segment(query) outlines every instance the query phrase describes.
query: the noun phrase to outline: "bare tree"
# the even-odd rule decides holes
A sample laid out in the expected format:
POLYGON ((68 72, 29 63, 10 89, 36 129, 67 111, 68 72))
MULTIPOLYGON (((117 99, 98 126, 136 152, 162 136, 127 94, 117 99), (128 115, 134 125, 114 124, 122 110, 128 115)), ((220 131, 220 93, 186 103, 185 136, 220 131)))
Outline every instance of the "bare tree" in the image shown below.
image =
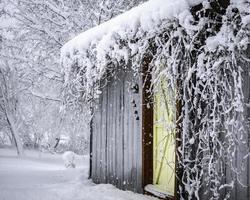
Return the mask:
POLYGON ((34 147, 39 139, 39 144, 44 139, 46 134, 50 137, 49 142, 53 143, 58 136, 62 134, 66 134, 70 135, 71 140, 77 140, 83 132, 89 132, 84 124, 88 123, 88 116, 84 122, 81 114, 75 114, 74 108, 66 111, 62 116, 61 107, 61 92, 64 82, 64 75, 60 65, 60 49, 66 42, 80 33, 109 19, 127 10, 141 2, 141 0, 134 0, 130 1, 120 0, 99 0, 95 1, 85 0, 2 0, 0 3, 0 17, 2 22, 6 22, 4 26, 0 26, 0 59, 2 60, 0 70, 1 68, 1 100, 0 123, 5 125, 15 140, 19 154, 22 150, 21 138, 26 146, 27 140, 32 141, 34 147))
POLYGON ((17 79, 14 73, 12 73, 7 61, 5 61, 5 67, 0 67, 0 111, 2 115, 5 119, 6 121, 12 136, 14 142, 17 148, 17 152, 19 156, 23 154, 23 148, 21 138, 20 140, 19 130, 21 123, 21 119, 19 113, 18 115, 19 110, 18 103, 18 92, 16 87, 16 83, 17 79))

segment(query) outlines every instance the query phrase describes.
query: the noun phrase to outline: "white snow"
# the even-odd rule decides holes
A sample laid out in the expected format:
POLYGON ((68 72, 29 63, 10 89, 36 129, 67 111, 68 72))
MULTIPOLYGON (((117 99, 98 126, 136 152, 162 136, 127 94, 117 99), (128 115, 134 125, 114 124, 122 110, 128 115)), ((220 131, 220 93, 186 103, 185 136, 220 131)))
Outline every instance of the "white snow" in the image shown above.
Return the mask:
POLYGON ((62 57, 69 55, 73 55, 76 50, 81 52, 87 49, 92 43, 96 43, 101 40, 107 35, 117 32, 121 32, 123 30, 129 30, 135 34, 139 27, 145 32, 153 30, 155 26, 159 25, 162 21, 166 19, 170 19, 176 17, 184 11, 188 10, 191 7, 204 1, 202 0, 149 0, 149 1, 134 8, 106 22, 87 31, 82 33, 65 44, 62 48, 61 53, 62 57))
POLYGON ((75 168, 76 164, 75 163, 75 158, 76 156, 74 152, 70 151, 65 151, 67 152, 63 153, 62 157, 64 161, 64 164, 66 168, 75 168))
POLYGON ((178 19, 180 24, 191 31, 196 28, 191 23, 193 18, 190 12, 190 7, 202 2, 204 0, 149 0, 149 1, 138 6, 102 24, 82 33, 65 44, 61 50, 61 62, 64 72, 65 85, 75 89, 72 96, 77 97, 82 97, 82 93, 87 96, 92 93, 92 89, 95 88, 95 84, 102 78, 105 73, 110 62, 115 59, 115 63, 123 62, 128 63, 133 56, 143 54, 144 50, 148 47, 148 38, 152 38, 161 33, 166 26, 166 24, 178 19), (80 91, 81 94, 76 93, 80 91), (76 71, 76 65, 78 66, 76 71))
POLYGON ((133 193, 131 192, 118 190, 114 186, 106 184, 101 184, 97 185, 88 180, 88 166, 89 158, 86 156, 76 156, 76 168, 72 169, 65 169, 61 155, 55 155, 43 153, 39 153, 34 151, 25 151, 25 155, 21 158, 17 157, 15 150, 9 149, 0 149, 0 200, 101 200, 151 200, 156 199, 151 197, 133 193))

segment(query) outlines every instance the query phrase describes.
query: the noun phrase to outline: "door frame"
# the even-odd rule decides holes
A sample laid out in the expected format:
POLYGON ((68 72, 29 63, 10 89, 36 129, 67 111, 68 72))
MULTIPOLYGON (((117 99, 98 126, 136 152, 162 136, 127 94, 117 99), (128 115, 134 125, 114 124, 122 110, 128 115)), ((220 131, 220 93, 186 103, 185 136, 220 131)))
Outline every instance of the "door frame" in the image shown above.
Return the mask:
MULTIPOLYGON (((156 196, 150 192, 146 191, 145 188, 148 185, 153 185, 153 132, 154 120, 153 122, 154 110, 153 108, 154 104, 154 96, 151 91, 152 71, 149 65, 152 60, 152 55, 146 55, 143 59, 141 68, 142 74, 141 80, 142 90, 142 114, 141 112, 142 118, 142 128, 141 132, 142 136, 142 185, 144 194, 148 194, 156 196)), ((177 177, 182 177, 182 169, 178 165, 178 156, 176 151, 175 172, 177 176, 175 179, 175 192, 173 197, 166 197, 165 199, 173 200, 177 200, 180 196, 178 189, 181 182, 177 177)), ((181 108, 182 102, 178 99, 176 102, 176 123, 177 121, 176 128, 176 138, 180 138, 181 134, 181 120, 177 120, 181 115, 181 108)), ((177 93, 181 93, 180 89, 181 84, 181 80, 177 80, 177 89, 176 87, 177 93)), ((181 141, 176 140, 176 150, 181 145, 181 141)))

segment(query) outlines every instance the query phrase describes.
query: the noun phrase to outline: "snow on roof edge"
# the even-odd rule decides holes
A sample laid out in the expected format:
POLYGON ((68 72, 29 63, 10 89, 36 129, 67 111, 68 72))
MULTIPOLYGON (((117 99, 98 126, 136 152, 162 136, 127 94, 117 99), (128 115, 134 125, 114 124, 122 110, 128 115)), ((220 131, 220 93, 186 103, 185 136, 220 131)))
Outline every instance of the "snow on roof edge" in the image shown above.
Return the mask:
POLYGON ((92 28, 80 34, 71 40, 66 43, 61 49, 61 57, 64 57, 68 55, 71 57, 75 50, 82 51, 86 50, 92 42, 98 43, 106 34, 117 31, 123 27, 127 27, 133 30, 139 25, 145 31, 149 30, 152 27, 152 23, 156 23, 164 19, 170 19, 176 16, 187 9, 193 6, 203 2, 203 0, 150 0, 124 13, 119 15, 108 21, 103 23, 100 25, 92 28))

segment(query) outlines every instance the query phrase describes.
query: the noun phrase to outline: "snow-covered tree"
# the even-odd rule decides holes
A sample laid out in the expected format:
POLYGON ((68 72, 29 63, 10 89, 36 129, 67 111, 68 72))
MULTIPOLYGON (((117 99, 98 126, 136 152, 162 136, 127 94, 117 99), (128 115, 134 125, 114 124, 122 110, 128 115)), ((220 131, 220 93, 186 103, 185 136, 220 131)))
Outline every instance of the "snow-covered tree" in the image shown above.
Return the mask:
POLYGON ((13 72, 9 66, 8 60, 4 62, 6 63, 0 63, 1 67, 0 68, 0 104, 1 128, 3 127, 7 127, 7 130, 11 133, 12 139, 17 148, 17 152, 20 156, 23 153, 22 142, 19 134, 20 126, 22 122, 22 117, 20 114, 20 108, 18 103, 20 91, 18 91, 19 89, 17 86, 18 79, 13 72))
MULTIPOLYGON (((89 122, 88 111, 84 120, 80 120, 84 116, 77 114, 78 112, 72 108, 62 111, 61 90, 63 86, 63 72, 60 66, 60 49, 64 43, 78 34, 109 19, 141 2, 137 0, 130 1, 118 0, 120 1, 102 0, 93 1, 85 0, 46 0, 2 0, 0 4, 1 16, 1 22, 0 29, 1 41, 0 58, 7 61, 10 68, 9 74, 16 77, 14 86, 18 89, 18 100, 15 102, 20 109, 15 115, 20 115, 19 118, 22 118, 22 125, 19 132, 20 137, 25 146, 40 146, 45 140, 51 147, 56 142, 55 139, 60 137, 60 135, 69 135, 72 141, 70 146, 71 150, 73 145, 77 142, 81 134, 89 132, 84 124, 89 122)), ((83 136, 84 140, 89 137, 83 136)))

